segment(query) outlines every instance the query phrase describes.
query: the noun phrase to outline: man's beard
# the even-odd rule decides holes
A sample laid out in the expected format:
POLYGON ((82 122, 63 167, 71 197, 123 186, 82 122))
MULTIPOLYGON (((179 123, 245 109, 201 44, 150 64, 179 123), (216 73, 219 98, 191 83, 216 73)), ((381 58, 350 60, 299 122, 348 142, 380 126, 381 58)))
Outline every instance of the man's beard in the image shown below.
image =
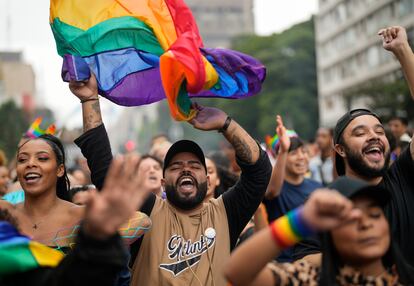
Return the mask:
POLYGON ((384 153, 385 162, 383 167, 379 168, 371 167, 366 164, 361 154, 352 150, 344 143, 344 149, 349 166, 353 171, 359 175, 368 179, 371 179, 384 176, 389 167, 390 159, 390 152, 384 153))
POLYGON ((202 183, 200 183, 196 182, 196 187, 197 191, 195 196, 191 198, 184 198, 180 196, 177 190, 177 187, 173 185, 168 184, 165 186, 166 196, 169 202, 176 207, 183 210, 189 210, 193 209, 197 206, 202 203, 207 194, 208 186, 207 181, 206 181, 202 183))

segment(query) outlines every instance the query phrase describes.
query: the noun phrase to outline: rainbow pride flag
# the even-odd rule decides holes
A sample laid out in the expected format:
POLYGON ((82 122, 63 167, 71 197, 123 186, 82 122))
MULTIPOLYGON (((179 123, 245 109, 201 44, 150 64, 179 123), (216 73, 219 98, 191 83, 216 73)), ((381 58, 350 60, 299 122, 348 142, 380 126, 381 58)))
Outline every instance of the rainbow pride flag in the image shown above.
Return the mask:
MULTIPOLYGON (((280 145, 280 140, 278 134, 277 134, 272 137, 273 136, 267 135, 265 138, 265 142, 268 148, 275 154, 277 154, 277 151, 280 145)), ((288 130, 290 129, 286 130, 287 135, 289 138, 298 137, 298 134, 293 130, 288 130)))
POLYGON ((191 109, 191 97, 218 97, 236 99, 251 96, 259 92, 266 73, 265 67, 257 60, 240 52, 224 49, 214 49, 204 48, 195 20, 190 10, 182 0, 50 0, 50 23, 56 41, 58 53, 63 57, 62 77, 64 81, 84 81, 90 78, 90 70, 97 76, 99 93, 116 104, 127 106, 136 106, 153 103, 167 98, 172 117, 178 120, 190 120, 195 114, 195 110, 191 109))
POLYGON ((37 117, 39 118, 36 118, 29 128, 27 132, 25 133, 25 137, 35 139, 33 138, 37 138, 42 135, 46 134, 55 135, 56 131, 56 126, 53 124, 47 127, 47 129, 41 129, 40 125, 41 125, 43 118, 41 117, 37 117))
POLYGON ((0 276, 10 275, 31 270, 40 267, 56 267, 63 258, 64 257, 62 253, 39 243, 33 241, 29 238, 19 233, 14 226, 9 223, 4 221, 0 221, 0 276))

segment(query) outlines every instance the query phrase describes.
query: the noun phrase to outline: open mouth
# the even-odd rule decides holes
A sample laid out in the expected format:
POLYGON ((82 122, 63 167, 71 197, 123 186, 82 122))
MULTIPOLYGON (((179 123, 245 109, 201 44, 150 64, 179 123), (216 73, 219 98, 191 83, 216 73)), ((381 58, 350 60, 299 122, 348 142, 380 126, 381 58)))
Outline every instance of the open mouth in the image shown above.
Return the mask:
POLYGON ((364 147, 363 154, 371 161, 381 161, 384 155, 384 149, 382 146, 376 145, 372 145, 365 148, 364 147))
POLYGON ((184 176, 180 178, 178 182, 178 187, 182 190, 188 192, 192 191, 194 188, 196 184, 194 179, 192 177, 186 176, 184 176))
POLYGON ((25 173, 24 180, 27 182, 25 183, 32 184, 38 182, 42 176, 39 174, 34 172, 30 172, 26 174, 25 173))

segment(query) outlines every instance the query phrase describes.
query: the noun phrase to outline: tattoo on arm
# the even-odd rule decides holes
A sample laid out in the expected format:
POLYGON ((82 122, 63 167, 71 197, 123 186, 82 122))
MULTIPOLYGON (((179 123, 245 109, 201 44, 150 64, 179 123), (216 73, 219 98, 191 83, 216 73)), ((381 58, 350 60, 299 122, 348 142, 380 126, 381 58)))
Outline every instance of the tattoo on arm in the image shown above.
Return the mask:
POLYGON ((243 162, 248 164, 252 164, 256 163, 260 156, 260 148, 256 141, 236 122, 232 120, 227 130, 223 134, 226 138, 231 144, 235 150, 237 157, 243 162))
POLYGON ((251 163, 253 161, 253 157, 251 148, 250 148, 249 144, 241 139, 236 135, 233 135, 231 139, 231 142, 232 144, 235 149, 237 156, 243 161, 247 163, 251 163))
POLYGON ((84 132, 97 127, 102 124, 102 120, 99 101, 95 101, 89 106, 84 106, 83 114, 84 132))
POLYGON ((101 115, 100 104, 98 100, 96 101, 94 101, 92 105, 92 108, 94 112, 98 115, 99 115, 100 118, 101 115))

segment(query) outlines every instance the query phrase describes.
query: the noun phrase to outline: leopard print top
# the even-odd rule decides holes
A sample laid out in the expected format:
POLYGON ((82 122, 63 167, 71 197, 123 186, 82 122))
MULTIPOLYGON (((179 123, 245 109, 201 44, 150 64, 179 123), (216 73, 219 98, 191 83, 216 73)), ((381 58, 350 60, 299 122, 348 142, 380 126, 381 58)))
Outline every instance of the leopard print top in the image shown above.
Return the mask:
MULTIPOLYGON (((300 286, 304 285, 311 286, 317 286, 319 278, 319 267, 316 267, 305 261, 298 261, 293 263, 282 263, 284 264, 273 263, 268 265, 274 276, 275 280, 275 285, 280 286, 300 286)), ((340 271, 340 273, 337 278, 338 284, 342 286, 354 286, 358 285, 381 286, 394 286, 401 285, 398 280, 398 276, 396 272, 395 268, 376 277, 365 276, 350 267, 343 267, 340 271)))

